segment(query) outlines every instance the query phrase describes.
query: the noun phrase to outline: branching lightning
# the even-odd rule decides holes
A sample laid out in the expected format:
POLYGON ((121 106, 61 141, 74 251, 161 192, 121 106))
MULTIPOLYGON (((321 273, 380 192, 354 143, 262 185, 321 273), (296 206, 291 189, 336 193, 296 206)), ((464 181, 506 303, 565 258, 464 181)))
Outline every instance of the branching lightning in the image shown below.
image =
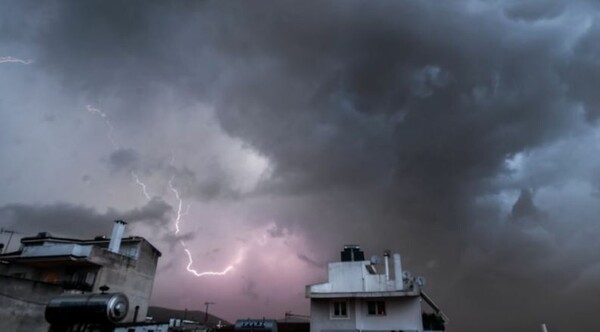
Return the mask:
POLYGON ((17 58, 10 56, 2 56, 4 57, 0 57, 0 63, 18 63, 28 65, 32 63, 34 61, 30 60, 25 60, 17 58))
MULTIPOLYGON (((188 248, 184 241, 180 239, 179 241, 187 255, 188 259, 186 270, 197 277, 210 276, 222 276, 226 274, 234 268, 234 265, 239 264, 243 258, 243 250, 241 250, 236 260, 230 265, 220 272, 209 271, 199 272, 195 269, 192 268, 193 263, 193 257, 191 252, 188 248)), ((169 189, 172 191, 177 201, 176 217, 174 221, 175 231, 176 235, 180 233, 180 224, 184 218, 189 212, 191 204, 188 204, 185 210, 183 209, 184 203, 179 191, 173 184, 174 176, 168 181, 169 189)), ((118 149, 119 146, 114 138, 114 128, 108 115, 99 109, 87 104, 86 110, 91 113, 96 114, 104 120, 108 130, 107 136, 114 148, 118 149)), ((147 186, 134 171, 131 171, 131 175, 137 185, 141 188, 142 192, 146 199, 151 200, 151 197, 147 190, 147 186)), ((170 163, 173 164, 175 159, 173 151, 171 153, 171 158, 170 163)))
MULTIPOLYGON (((183 247, 188 257, 188 263, 185 269, 192 274, 197 277, 208 276, 221 276, 226 274, 234 268, 234 266, 230 265, 220 272, 208 271, 203 272, 199 272, 195 269, 192 268, 193 263, 193 259, 192 254, 186 245, 184 241, 180 239, 180 243, 183 247)), ((176 215, 175 224, 175 234, 178 234, 180 231, 180 223, 182 219, 189 211, 191 204, 187 206, 186 212, 182 212, 183 201, 178 190, 174 187, 172 182, 174 178, 171 178, 168 183, 170 189, 174 194, 177 200, 178 204, 176 215)), ((242 258, 240 254, 234 264, 241 262, 242 258)))
POLYGON ((193 261, 191 252, 186 248, 184 248, 184 249, 188 256, 188 263, 187 268, 186 266, 187 271, 191 273, 197 277, 199 277, 211 275, 221 276, 226 274, 231 270, 233 269, 233 265, 228 266, 226 269, 221 272, 209 272, 211 271, 203 272, 197 272, 197 270, 191 268, 192 264, 193 266, 193 261))
POLYGON ((131 171, 131 175, 132 175, 136 183, 140 186, 145 197, 149 200, 151 199, 151 197, 147 191, 147 187, 145 183, 142 182, 134 171, 131 171))

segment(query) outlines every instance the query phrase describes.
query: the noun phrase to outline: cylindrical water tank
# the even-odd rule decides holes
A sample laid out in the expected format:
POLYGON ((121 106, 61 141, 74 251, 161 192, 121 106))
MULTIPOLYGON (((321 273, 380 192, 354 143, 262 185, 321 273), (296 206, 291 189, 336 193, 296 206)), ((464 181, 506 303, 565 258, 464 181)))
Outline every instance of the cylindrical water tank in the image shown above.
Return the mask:
POLYGON ((113 293, 111 294, 69 294, 56 297, 51 300, 46 307, 45 314, 46 320, 51 324, 88 323, 96 323, 105 324, 116 323, 124 319, 127 314, 129 307, 128 297, 121 293, 113 293))

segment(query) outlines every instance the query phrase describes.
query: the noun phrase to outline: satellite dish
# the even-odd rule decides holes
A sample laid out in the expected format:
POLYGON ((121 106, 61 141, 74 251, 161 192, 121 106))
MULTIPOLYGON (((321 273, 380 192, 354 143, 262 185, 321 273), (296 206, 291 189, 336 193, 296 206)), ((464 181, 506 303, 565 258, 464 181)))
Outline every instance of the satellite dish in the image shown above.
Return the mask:
POLYGON ((418 276, 415 281, 418 286, 420 287, 424 287, 426 284, 426 279, 424 277, 420 276, 418 276))
POLYGON ((403 271, 402 273, 403 279, 410 279, 411 277, 411 273, 408 271, 403 271))
POLYGON ((373 255, 370 260, 370 261, 372 265, 377 265, 379 262, 379 257, 377 255, 373 255))

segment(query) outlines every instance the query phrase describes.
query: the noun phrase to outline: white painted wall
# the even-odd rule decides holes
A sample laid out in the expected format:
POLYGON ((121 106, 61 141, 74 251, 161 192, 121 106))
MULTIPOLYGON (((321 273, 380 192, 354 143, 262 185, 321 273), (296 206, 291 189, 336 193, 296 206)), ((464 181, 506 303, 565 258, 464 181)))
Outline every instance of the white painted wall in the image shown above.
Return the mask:
POLYGON ((394 279, 386 280, 385 274, 370 274, 366 267, 371 262, 367 261, 355 261, 351 262, 339 262, 329 263, 328 268, 328 282, 310 286, 310 292, 315 293, 328 293, 351 292, 379 292, 403 290, 401 271, 400 274, 400 281, 396 283, 394 279))
POLYGON ((357 303, 357 317, 360 317, 356 329, 368 331, 390 331, 394 330, 415 331, 423 331, 421 312, 421 305, 419 297, 412 296, 408 297, 399 297, 380 299, 384 301, 386 306, 386 316, 376 316, 368 315, 366 299, 360 299, 357 303))
MULTIPOLYGON (((402 279, 402 271, 399 254, 394 254, 394 279, 387 280, 384 271, 380 271, 381 274, 371 274, 366 267, 371 262, 367 261, 335 262, 328 265, 328 282, 309 286, 307 294, 311 299, 311 332, 348 331, 423 331, 421 303, 418 286, 405 289, 402 279), (315 297, 310 295, 331 296, 338 296, 343 295, 333 293, 346 293, 342 296, 347 296, 349 318, 345 319, 330 317, 331 306, 333 301, 342 301, 342 298, 329 298, 315 297), (367 301, 384 301, 386 306, 386 315, 381 316, 369 315, 367 301), (411 291, 406 293, 398 292, 402 290, 411 291), (367 296, 380 296, 371 298, 367 296), (396 292, 394 296, 391 292, 396 292)), ((383 266, 378 267, 383 270, 383 266)))
POLYGON ((344 299, 311 299, 311 332, 344 331, 396 331, 400 330, 407 331, 423 331, 421 312, 421 305, 420 298, 415 296, 400 297, 372 299, 374 301, 384 301, 386 308, 386 316, 376 316, 368 314, 367 299, 360 298, 348 299, 348 319, 332 318, 330 314, 332 301, 341 301, 344 299))
MULTIPOLYGON (((353 298, 348 300, 348 318, 344 319, 340 318, 332 319, 330 316, 330 312, 331 300, 327 299, 311 299, 311 314, 310 326, 311 332, 334 331, 356 331, 356 325, 354 304, 353 298)), ((335 301, 343 301, 342 299, 338 299, 335 301)))

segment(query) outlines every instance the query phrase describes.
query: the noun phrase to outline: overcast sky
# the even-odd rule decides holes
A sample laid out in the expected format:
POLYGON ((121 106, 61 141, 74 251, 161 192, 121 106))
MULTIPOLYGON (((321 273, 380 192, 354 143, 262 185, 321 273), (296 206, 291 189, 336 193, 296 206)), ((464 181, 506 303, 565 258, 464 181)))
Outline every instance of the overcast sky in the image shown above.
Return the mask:
POLYGON ((402 254, 404 268, 428 278, 427 291, 451 318, 450 331, 536 331, 544 321, 551 331, 597 328, 597 310, 600 306, 600 93, 600 19, 597 2, 566 0, 408 0, 303 2, 267 1, 0 1, 0 227, 29 235, 44 231, 63 236, 86 237, 110 233, 114 218, 129 221, 127 235, 142 235, 162 251, 151 303, 176 308, 202 309, 205 301, 217 302, 210 311, 225 318, 283 317, 285 310, 307 315, 310 306, 303 293, 306 284, 326 281, 326 263, 337 260, 343 243, 360 243, 368 257, 388 249, 402 254), (187 267, 198 272, 231 270, 225 275, 196 277, 187 267))

